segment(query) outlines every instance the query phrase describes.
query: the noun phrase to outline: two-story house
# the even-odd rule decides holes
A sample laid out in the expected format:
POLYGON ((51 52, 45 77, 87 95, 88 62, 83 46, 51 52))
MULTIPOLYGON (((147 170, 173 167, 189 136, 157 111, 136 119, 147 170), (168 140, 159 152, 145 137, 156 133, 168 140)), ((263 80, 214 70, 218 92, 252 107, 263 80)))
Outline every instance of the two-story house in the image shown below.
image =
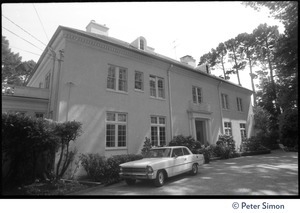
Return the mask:
POLYGON ((39 60, 27 86, 40 87, 46 83, 49 87, 49 103, 47 113, 47 117, 57 121, 77 120, 83 123, 83 133, 76 143, 77 148, 80 153, 99 153, 106 156, 117 154, 140 153, 146 137, 150 138, 153 145, 160 146, 168 144, 174 136, 181 135, 192 136, 203 144, 214 144, 220 134, 231 134, 239 147, 242 137, 249 137, 253 132, 252 110, 251 99, 252 91, 210 74, 209 70, 206 66, 200 67, 195 67, 195 60, 190 56, 182 57, 180 62, 156 53, 153 48, 149 47, 144 37, 138 37, 132 44, 113 38, 108 35, 109 28, 91 21, 85 31, 59 26, 39 60))

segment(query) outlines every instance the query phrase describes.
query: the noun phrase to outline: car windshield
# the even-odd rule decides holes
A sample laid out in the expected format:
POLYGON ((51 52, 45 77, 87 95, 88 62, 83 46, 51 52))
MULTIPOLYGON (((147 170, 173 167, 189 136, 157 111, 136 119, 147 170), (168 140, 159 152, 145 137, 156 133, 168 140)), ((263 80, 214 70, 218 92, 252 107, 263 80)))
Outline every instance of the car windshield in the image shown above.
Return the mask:
POLYGON ((154 149, 150 150, 148 154, 147 153, 146 158, 157 158, 166 157, 170 157, 171 149, 169 148, 162 148, 160 149, 154 149))

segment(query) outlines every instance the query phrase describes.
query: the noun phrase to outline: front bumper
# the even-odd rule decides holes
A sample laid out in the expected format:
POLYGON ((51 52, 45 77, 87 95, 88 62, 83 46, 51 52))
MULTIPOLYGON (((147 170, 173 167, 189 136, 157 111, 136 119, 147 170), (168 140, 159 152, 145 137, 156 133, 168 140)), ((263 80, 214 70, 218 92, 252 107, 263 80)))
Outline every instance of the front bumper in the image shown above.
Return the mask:
POLYGON ((155 177, 155 172, 149 174, 133 173, 126 173, 120 172, 119 175, 121 178, 128 179, 133 179, 146 180, 150 180, 155 179, 156 175, 155 177))

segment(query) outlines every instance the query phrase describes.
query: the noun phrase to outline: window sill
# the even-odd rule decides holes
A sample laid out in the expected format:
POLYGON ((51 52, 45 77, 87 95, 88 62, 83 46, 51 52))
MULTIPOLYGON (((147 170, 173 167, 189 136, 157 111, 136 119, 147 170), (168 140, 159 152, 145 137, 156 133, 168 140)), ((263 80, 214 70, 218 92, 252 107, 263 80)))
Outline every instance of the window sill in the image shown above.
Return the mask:
POLYGON ((110 151, 123 150, 127 150, 127 147, 106 147, 105 149, 106 151, 110 151))
POLYGON ((144 93, 144 91, 139 89, 134 89, 135 93, 136 92, 144 93))
POLYGON ((128 92, 116 90, 108 89, 106 89, 106 91, 115 93, 128 95, 128 92))
POLYGON ((150 96, 150 99, 153 99, 162 101, 166 101, 166 99, 165 98, 161 98, 150 96))

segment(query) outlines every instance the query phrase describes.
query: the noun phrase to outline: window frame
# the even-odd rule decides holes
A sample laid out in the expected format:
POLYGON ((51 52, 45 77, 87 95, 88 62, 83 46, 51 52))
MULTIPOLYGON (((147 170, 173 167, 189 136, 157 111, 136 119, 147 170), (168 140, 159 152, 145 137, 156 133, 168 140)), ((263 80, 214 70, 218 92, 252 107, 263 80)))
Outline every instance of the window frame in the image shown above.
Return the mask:
POLYGON ((127 148, 128 138, 128 114, 124 112, 116 112, 108 111, 106 112, 105 125, 105 149, 122 149, 127 148), (113 131, 114 134, 111 134, 111 137, 115 140, 112 142, 113 141, 108 141, 109 134, 108 133, 108 125, 113 126, 114 126, 113 131), (125 125, 125 138, 124 135, 120 135, 120 127, 122 127, 122 129, 125 125), (125 116, 125 121, 120 120, 121 115, 122 116, 125 116), (113 119, 108 119, 111 118, 107 115, 109 114, 113 115, 113 119), (108 146, 108 143, 112 143, 115 145, 113 146, 108 146), (122 139, 126 141, 118 141, 120 140, 120 136, 122 136, 122 139), (120 143, 125 143, 125 145, 121 146, 120 143))
POLYGON ((124 93, 128 93, 128 69, 124 67, 116 66, 117 65, 108 64, 107 78, 106 83, 106 89, 110 91, 114 91, 124 93), (110 82, 111 79, 113 83, 113 88, 109 88, 110 82), (121 71, 124 71, 125 73, 123 76, 123 78, 121 78, 121 71), (120 83, 123 82, 124 88, 125 89, 120 89, 122 84, 120 83), (111 71, 113 70, 113 75, 111 75, 110 71, 111 71), (113 67, 114 69, 112 69, 113 67))
POLYGON ((241 138, 242 140, 247 139, 247 138, 246 123, 240 123, 240 130, 241 138))
POLYGON ((166 91, 165 80, 164 78, 153 75, 150 75, 149 78, 150 96, 150 97, 158 99, 165 100, 166 98, 166 91), (160 89, 159 82, 162 82, 162 86, 160 89), (154 82, 154 87, 153 89, 153 85, 150 83, 153 82, 154 82), (155 93, 154 95, 152 94, 155 93))
POLYGON ((166 117, 164 116, 151 115, 150 118, 150 139, 152 146, 165 146, 167 142, 166 127, 166 117), (153 133, 152 128, 156 128, 156 135, 157 145, 153 140, 153 133), (162 132, 162 128, 164 128, 163 130, 162 132), (152 121, 156 120, 155 121, 155 122, 152 121), (163 121, 163 122, 160 121, 164 120, 163 121), (161 138, 164 137, 164 139, 161 138), (162 134, 163 131, 163 136, 162 134))
POLYGON ((134 74, 134 89, 138 91, 144 91, 144 73, 140 71, 138 71, 136 70, 134 74), (140 83, 141 85, 141 89, 137 88, 136 87, 137 83, 140 83), (139 78, 138 81, 136 77, 138 73, 139 75, 140 73, 140 78, 141 78, 139 82, 139 78))
POLYGON ((231 136, 232 136, 232 123, 229 121, 224 121, 224 134, 231 136), (227 134, 228 132, 229 130, 229 134, 227 134), (229 123, 229 127, 228 125, 229 123))
POLYGON ((199 104, 199 105, 203 103, 203 101, 202 88, 197 86, 192 86, 192 99, 194 104, 199 104), (200 95, 199 93, 200 90, 200 95))
POLYGON ((50 82, 51 78, 50 80, 51 74, 51 72, 48 72, 45 77, 45 81, 44 88, 46 89, 50 89, 50 82))
POLYGON ((239 112, 243 112, 243 105, 242 98, 238 97, 236 98, 237 102, 237 109, 239 112))
POLYGON ((223 93, 222 92, 221 97, 222 109, 224 109, 228 110, 229 108, 229 99, 227 94, 223 93))

